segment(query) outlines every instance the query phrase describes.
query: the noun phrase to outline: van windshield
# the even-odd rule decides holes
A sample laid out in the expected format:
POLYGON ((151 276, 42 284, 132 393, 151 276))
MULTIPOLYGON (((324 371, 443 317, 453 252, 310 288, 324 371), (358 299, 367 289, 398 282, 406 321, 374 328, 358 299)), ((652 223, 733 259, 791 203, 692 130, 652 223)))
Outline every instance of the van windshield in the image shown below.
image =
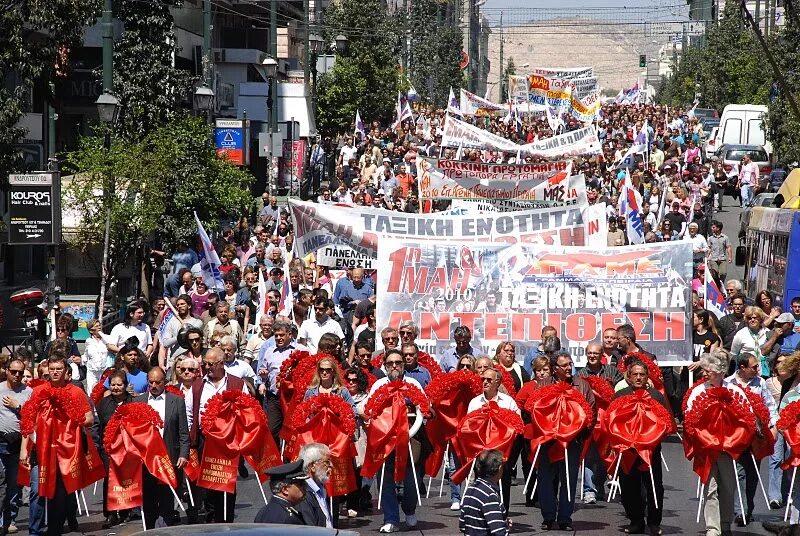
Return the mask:
POLYGON ((742 120, 738 118, 728 118, 725 123, 723 128, 724 128, 723 138, 722 142, 726 144, 737 144, 741 143, 742 127, 742 120))
POLYGON ((762 129, 763 124, 761 119, 750 119, 748 122, 748 138, 746 143, 750 145, 764 145, 766 140, 765 139, 765 134, 763 128, 762 129))

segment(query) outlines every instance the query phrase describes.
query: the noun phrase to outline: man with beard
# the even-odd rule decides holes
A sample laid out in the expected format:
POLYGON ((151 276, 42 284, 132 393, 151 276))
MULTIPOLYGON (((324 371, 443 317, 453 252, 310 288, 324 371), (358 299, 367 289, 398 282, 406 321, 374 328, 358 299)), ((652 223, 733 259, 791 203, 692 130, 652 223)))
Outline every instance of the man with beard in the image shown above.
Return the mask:
POLYGON ((303 460, 303 470, 308 475, 307 484, 307 492, 303 501, 298 505, 298 509, 301 514, 306 525, 322 527, 333 528, 334 524, 333 514, 330 510, 325 486, 330 479, 332 466, 329 447, 320 443, 310 443, 301 448, 299 458, 303 460))
MULTIPOLYGON (((385 460, 381 474, 389 476, 391 480, 378 487, 382 490, 381 502, 384 516, 384 523, 378 532, 387 533, 399 532, 399 513, 400 505, 398 501, 397 491, 393 481, 395 458, 395 454, 391 453, 385 460)), ((373 385, 365 402, 365 406, 369 403, 369 399, 377 390, 390 381, 404 381, 423 391, 420 384, 412 378, 405 376, 405 362, 401 351, 397 349, 391 349, 386 351, 383 358, 384 368, 387 373, 387 377, 377 380, 373 385)), ((407 463, 404 478, 404 486, 405 492, 402 498, 402 506, 408 529, 417 526, 417 518, 415 512, 417 506, 416 485, 412 470, 411 463, 407 463)))

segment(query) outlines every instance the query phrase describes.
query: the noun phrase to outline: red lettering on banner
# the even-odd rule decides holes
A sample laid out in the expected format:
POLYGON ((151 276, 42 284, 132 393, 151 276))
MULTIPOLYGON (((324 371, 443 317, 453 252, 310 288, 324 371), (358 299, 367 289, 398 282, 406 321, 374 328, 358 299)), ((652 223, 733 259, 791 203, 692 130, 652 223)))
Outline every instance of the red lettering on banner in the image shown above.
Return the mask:
POLYGON ((388 325, 394 327, 399 327, 400 323, 407 320, 413 320, 411 311, 393 311, 390 316, 388 325))
POLYGON ((577 227, 573 228, 567 228, 559 230, 560 244, 563 245, 573 245, 580 246, 585 244, 584 229, 581 227, 577 227))
POLYGON ((405 262, 407 248, 402 248, 392 252, 389 256, 392 266, 387 289, 388 292, 400 292, 400 287, 402 276, 402 272, 405 262))
POLYGON ((542 328, 543 316, 541 313, 520 313, 512 315, 511 322, 511 339, 514 340, 526 341, 537 338, 541 332, 542 328))
POLYGON ((625 318, 624 313, 602 313, 601 318, 601 322, 602 332, 608 329, 615 329, 626 322, 625 318))
POLYGON ((653 341, 674 341, 686 339, 686 316, 684 312, 653 312, 653 341))
POLYGON ((506 313, 485 313, 485 338, 491 340, 507 340, 508 338, 507 324, 509 315, 506 313))
POLYGON ((550 85, 548 79, 541 76, 532 75, 528 77, 529 83, 529 89, 540 89, 546 91, 550 89, 550 85))
POLYGON ((596 338, 597 334, 597 323, 594 315, 587 313, 575 313, 567 316, 565 324, 565 334, 567 339, 573 342, 587 342, 596 338))
POLYGON ((450 325, 451 317, 450 313, 440 313, 439 318, 435 313, 427 312, 422 312, 420 316, 420 339, 429 339, 450 340, 450 325))
POLYGON ((649 334, 645 333, 645 325, 650 318, 650 312, 628 312, 627 315, 629 322, 633 327, 636 333, 636 341, 639 342, 650 341, 651 339, 649 334))
POLYGON ((590 221, 588 226, 589 228, 588 230, 589 234, 594 234, 599 233, 600 227, 598 219, 593 221, 590 221))
POLYGON ((636 260, 629 260, 622 262, 609 261, 606 266, 606 271, 609 276, 620 275, 644 274, 649 273, 658 274, 662 272, 658 261, 652 261, 646 258, 636 260))
POLYGON ((455 313, 454 317, 459 319, 460 325, 465 326, 470 329, 470 332, 475 333, 475 321, 483 317, 482 313, 466 312, 462 312, 460 313, 455 313))

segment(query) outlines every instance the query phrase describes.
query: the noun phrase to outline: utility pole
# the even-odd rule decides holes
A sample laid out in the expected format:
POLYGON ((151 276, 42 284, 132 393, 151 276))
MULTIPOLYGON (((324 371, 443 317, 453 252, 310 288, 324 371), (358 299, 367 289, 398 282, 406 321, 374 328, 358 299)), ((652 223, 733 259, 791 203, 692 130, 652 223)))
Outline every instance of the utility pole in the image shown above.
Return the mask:
POLYGON ((213 61, 213 55, 211 47, 212 41, 212 21, 211 0, 203 0, 203 80, 209 87, 213 87, 211 78, 213 61))
POLYGON ((304 64, 304 85, 306 89, 309 88, 310 78, 310 64, 311 60, 310 41, 310 16, 309 9, 310 11, 309 0, 304 0, 303 4, 305 37, 304 36, 305 48, 304 55, 305 59, 304 64))
POLYGON ((754 18, 756 23, 756 27, 760 30, 761 26, 761 0, 756 0, 755 3, 755 14, 754 18))
POLYGON ((504 79, 504 53, 503 22, 503 13, 501 10, 500 21, 500 41, 499 60, 500 64, 499 69, 499 97, 498 102, 502 103, 505 102, 504 79))
POLYGON ((102 15, 102 27, 103 31, 102 36, 103 84, 103 92, 107 91, 110 92, 113 90, 113 0, 104 0, 104 5, 102 15))
MULTIPOLYGON (((270 0, 270 47, 269 52, 273 59, 278 61, 277 36, 277 0, 270 0)), ((270 82, 270 94, 272 98, 273 108, 270 114, 270 132, 277 132, 278 101, 277 90, 277 72, 270 82)))
POLYGON ((800 110, 791 89, 779 67, 762 34, 747 7, 746 0, 741 0, 741 10, 752 29, 770 64, 777 79, 781 92, 786 98, 796 121, 800 119, 800 110))

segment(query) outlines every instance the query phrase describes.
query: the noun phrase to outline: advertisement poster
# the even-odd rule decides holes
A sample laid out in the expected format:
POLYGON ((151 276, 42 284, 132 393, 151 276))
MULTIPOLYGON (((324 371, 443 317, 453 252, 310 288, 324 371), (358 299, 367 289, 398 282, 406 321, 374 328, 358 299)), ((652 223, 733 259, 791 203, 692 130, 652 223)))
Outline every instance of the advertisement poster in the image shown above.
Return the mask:
POLYGON ((377 288, 377 325, 394 326, 407 319, 415 320, 421 331, 417 342, 427 352, 439 358, 451 345, 453 329, 461 324, 469 327, 473 334, 472 344, 480 353, 492 356, 499 342, 512 341, 517 344, 518 359, 538 343, 542 326, 551 325, 558 329, 563 349, 569 349, 577 367, 585 365, 585 347, 589 342, 601 342, 603 330, 631 323, 642 346, 656 355, 660 366, 686 365, 692 361, 692 339, 690 285, 692 273, 692 247, 690 243, 676 242, 596 249, 556 246, 545 248, 522 244, 512 245, 489 241, 481 244, 395 240, 381 244, 377 261, 381 271, 377 288))
POLYGON ((305 151, 306 143, 305 139, 295 141, 283 141, 283 151, 279 176, 279 188, 290 188, 292 184, 301 181, 304 174, 305 151))

